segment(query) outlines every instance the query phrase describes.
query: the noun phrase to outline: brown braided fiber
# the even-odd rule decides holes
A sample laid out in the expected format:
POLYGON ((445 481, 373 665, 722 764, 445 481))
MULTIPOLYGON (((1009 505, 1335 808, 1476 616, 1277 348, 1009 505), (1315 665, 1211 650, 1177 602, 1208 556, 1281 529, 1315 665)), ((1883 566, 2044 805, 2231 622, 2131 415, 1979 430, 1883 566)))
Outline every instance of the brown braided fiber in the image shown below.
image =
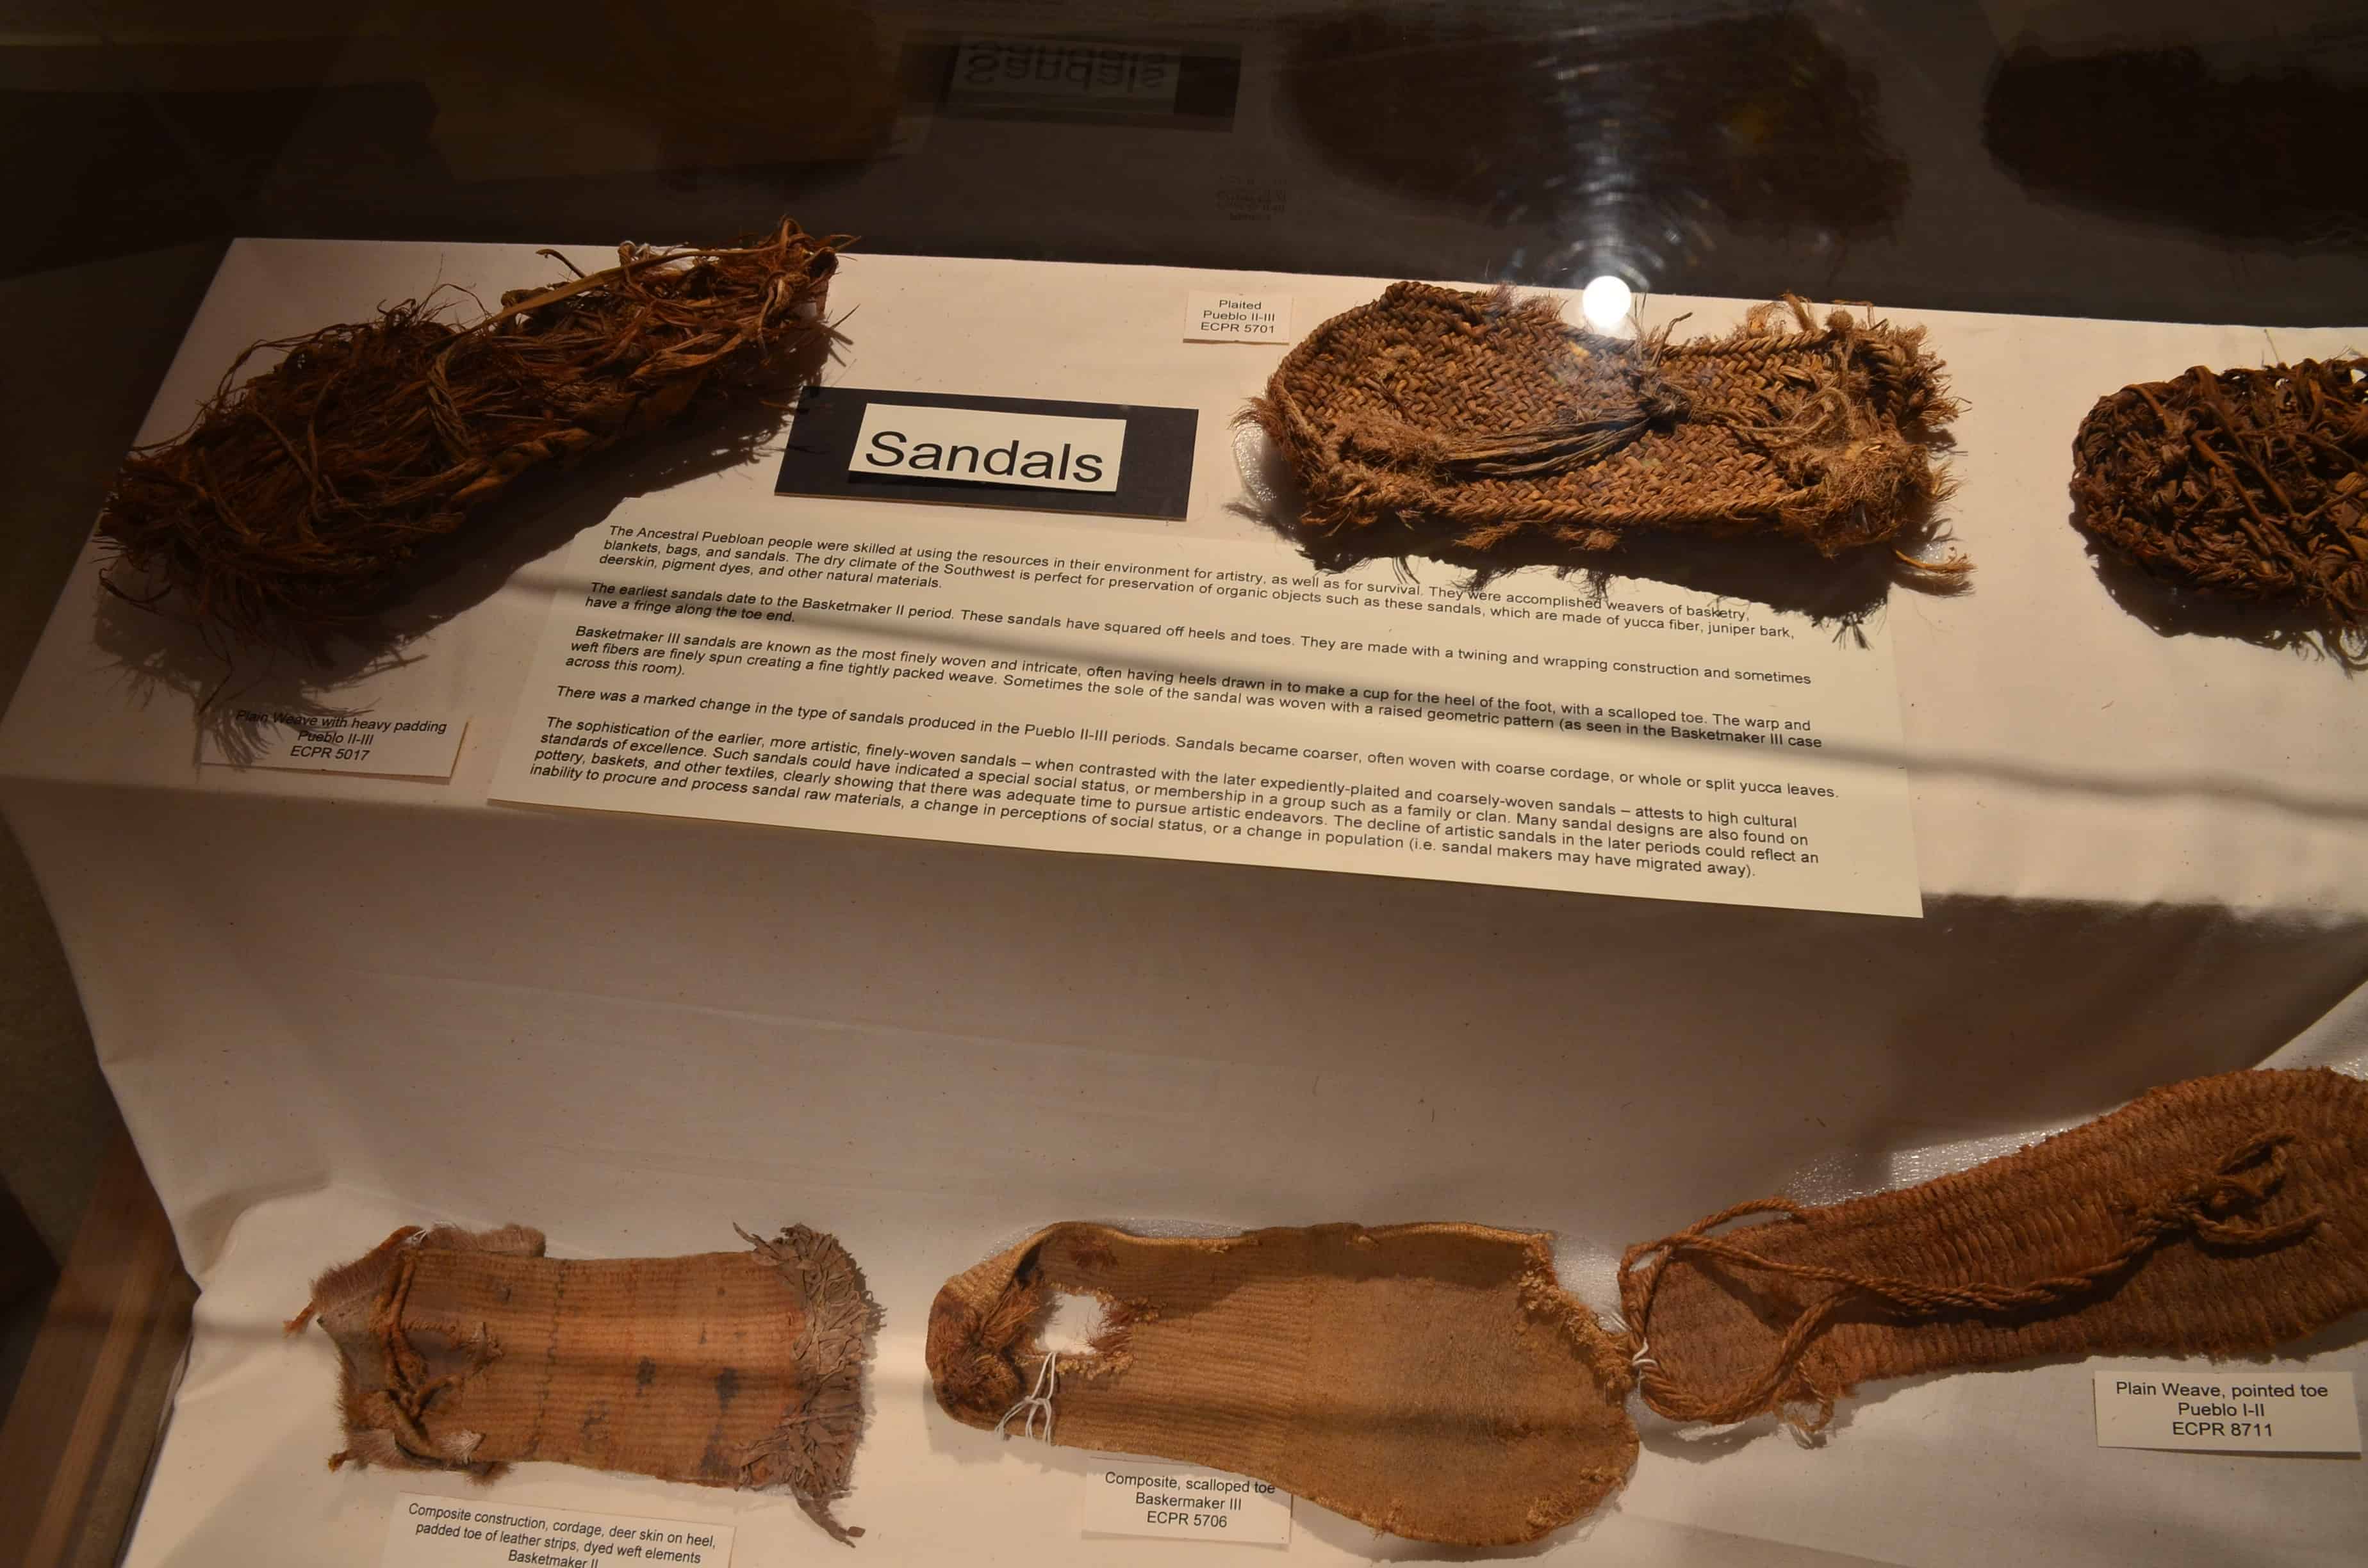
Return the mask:
POLYGON ((1926 442, 1956 412, 1921 333, 1832 311, 1820 324, 1798 298, 1755 309, 1744 328, 1725 336, 1673 342, 1663 333, 1632 344, 1565 326, 1553 300, 1399 282, 1376 301, 1327 320, 1289 353, 1248 413, 1286 455, 1305 494, 1299 531, 1318 552, 1400 535, 1404 548, 1484 554, 1547 542, 1578 553, 1610 551, 1638 532, 1768 533, 1800 540, 1827 556, 1895 540, 1944 488, 1926 442))
POLYGON ((830 1506, 846 1493, 863 1423, 861 1378, 879 1316, 854 1261, 832 1236, 798 1225, 768 1242, 741 1233, 749 1250, 655 1259, 549 1260, 540 1232, 512 1225, 484 1233, 404 1227, 360 1260, 324 1272, 290 1333, 316 1318, 340 1350, 347 1448, 330 1460, 493 1475, 508 1461, 550 1460, 716 1486, 787 1488, 823 1528, 843 1542, 862 1532, 837 1525, 830 1506))
POLYGON ((1258 1231, 1225 1239, 1149 1238, 1091 1223, 1056 1224, 947 1282, 932 1308, 926 1352, 939 1403, 958 1420, 993 1429, 1036 1384, 1048 1353, 1041 1331, 1054 1293, 1091 1294, 1103 1303, 1103 1327, 1087 1351, 1059 1359, 1049 1438, 1063 1445, 1144 1455, 1242 1472, 1383 1530, 1418 1540, 1479 1547, 1529 1541, 1577 1518, 1623 1484, 1638 1446, 1625 1406, 1629 1366, 1590 1312, 1556 1285, 1546 1237, 1465 1224, 1337 1225, 1258 1231))
POLYGON ((2339 626, 2368 623, 2368 358, 2220 371, 2195 367, 2170 381, 2131 385, 2097 402, 2076 436, 2073 487, 2080 525, 2106 548, 2179 585, 2237 599, 2299 607, 2339 626))
POLYGON ((726 248, 664 250, 624 244, 617 267, 542 288, 505 292, 500 309, 457 328, 416 300, 385 308, 376 319, 250 347, 237 358, 188 433, 129 457, 104 507, 98 531, 116 551, 108 585, 139 603, 174 597, 203 624, 239 642, 286 642, 321 654, 333 634, 361 631, 402 587, 401 571, 425 548, 453 535, 523 472, 553 460, 573 460, 669 423, 704 392, 743 390, 774 377, 828 334, 819 309, 842 239, 815 239, 785 219, 772 233, 726 248), (252 355, 279 351, 279 363, 241 384, 236 379, 252 355))
POLYGON ((1804 1210, 1777 1199, 1737 1205, 1663 1240, 1629 1248, 1622 1267, 1622 1305, 1640 1348, 1639 1390, 1648 1405, 1671 1419, 1725 1424, 1777 1410, 1808 1431, 1828 1421, 1836 1400, 1861 1381, 2046 1356, 2154 1353, 2223 1356, 2269 1350, 2368 1307, 2368 1084, 2324 1070, 2240 1072, 2157 1089, 2119 1112, 1955 1176, 1830 1207, 1804 1210), (1770 1212, 1775 1221, 1727 1230, 1734 1221, 1770 1212))

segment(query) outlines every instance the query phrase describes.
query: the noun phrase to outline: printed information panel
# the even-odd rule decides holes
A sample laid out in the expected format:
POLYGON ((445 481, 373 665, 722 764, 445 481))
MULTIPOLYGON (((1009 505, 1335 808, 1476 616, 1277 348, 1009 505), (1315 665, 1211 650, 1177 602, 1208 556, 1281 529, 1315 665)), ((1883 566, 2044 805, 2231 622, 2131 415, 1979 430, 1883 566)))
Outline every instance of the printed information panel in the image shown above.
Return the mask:
POLYGON ((2311 1373, 2263 1367, 2233 1373, 2216 1368, 2199 1376, 2184 1371, 2123 1370, 2093 1373, 2099 1447, 2305 1454, 2361 1454, 2362 1442, 2352 1373, 2311 1373))
POLYGON ((1079 1518, 1082 1536, 1185 1539, 1244 1545, 1289 1546, 1292 1528, 1292 1498, 1268 1483, 1237 1475, 1139 1456, 1099 1455, 1098 1466, 1086 1474, 1079 1518))
POLYGON ((1481 592, 1409 578, 1384 563, 1323 577, 1274 547, 927 518, 878 507, 844 533, 814 532, 810 514, 753 508, 703 511, 690 525, 648 501, 625 506, 575 540, 492 790, 496 800, 997 844, 1813 909, 1920 915, 1893 666, 1881 626, 1839 638, 1801 618, 1658 585, 1595 597, 1581 584, 1538 575, 1481 592))
POLYGON ((541 1568, 638 1568, 649 1564, 689 1565, 693 1568, 729 1568, 734 1531, 728 1526, 493 1504, 481 1499, 404 1494, 394 1499, 381 1568, 475 1568, 528 1564, 541 1568))

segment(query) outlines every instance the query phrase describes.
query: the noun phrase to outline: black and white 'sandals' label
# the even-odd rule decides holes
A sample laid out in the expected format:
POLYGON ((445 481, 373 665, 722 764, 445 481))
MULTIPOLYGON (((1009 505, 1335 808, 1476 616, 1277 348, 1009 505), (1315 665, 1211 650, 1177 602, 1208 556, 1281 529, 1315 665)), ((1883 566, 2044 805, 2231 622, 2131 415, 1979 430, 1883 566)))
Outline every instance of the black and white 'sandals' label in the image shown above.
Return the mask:
POLYGON ((1128 426, 1123 419, 1052 415, 945 406, 873 403, 867 406, 847 469, 852 476, 943 481, 1052 490, 1115 493, 1119 487, 1128 426))
POLYGON ((1180 519, 1189 512, 1200 413, 1190 408, 825 385, 805 388, 789 434, 774 489, 777 495, 1180 519))

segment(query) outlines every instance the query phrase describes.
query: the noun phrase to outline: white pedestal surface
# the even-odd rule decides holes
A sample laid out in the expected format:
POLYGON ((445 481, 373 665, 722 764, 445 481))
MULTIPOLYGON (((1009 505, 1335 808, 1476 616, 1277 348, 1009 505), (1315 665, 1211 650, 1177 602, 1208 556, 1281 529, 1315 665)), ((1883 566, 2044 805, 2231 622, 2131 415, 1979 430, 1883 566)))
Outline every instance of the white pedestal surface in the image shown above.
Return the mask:
MULTIPOLYGON (((504 551, 429 597, 405 656, 320 695, 341 705, 467 715, 471 727, 450 783, 199 767, 193 704, 220 675, 194 642, 103 598, 95 551, 74 576, 0 736, 0 796, 56 914, 108 1074, 203 1292, 195 1348, 129 1560, 135 1564, 370 1561, 399 1491, 477 1494, 458 1478, 325 1470, 336 1440, 330 1346, 279 1335, 313 1274, 408 1222, 533 1223, 563 1256, 666 1255, 802 1220, 846 1241, 887 1311, 848 1520, 871 1562, 1079 1563, 1269 1549, 1079 1540, 1077 1453, 993 1440, 935 1410, 920 1353, 928 1303, 944 1278, 1041 1223, 1068 1218, 1230 1225, 1457 1219, 1556 1231, 1569 1283, 1603 1306, 1619 1247, 1778 1189, 1817 1201, 1920 1177, 2104 1111, 2156 1083, 2262 1062, 2361 1065, 2367 1044, 2368 835, 2368 740, 2353 680, 2328 661, 2217 635, 2163 635, 2114 601, 2066 517, 2070 435, 2092 399, 2128 381, 2262 359, 2257 331, 1931 314, 1927 324, 1969 410, 1956 427, 1954 533, 1981 568, 1965 595, 1890 597, 1926 917, 1832 915, 492 806, 485 797, 552 583, 540 557, 627 494, 659 486, 682 516, 768 494, 773 460, 690 434, 534 493, 504 551)), ((1563 1562, 2338 1562, 2368 1535, 2359 1462, 2096 1449, 2086 1363, 1870 1386, 1813 1449, 1762 1424, 1702 1437, 1653 1422, 1632 1483, 1605 1514, 1532 1550, 1563 1562)), ((854 256, 832 290, 848 341, 829 379, 864 386, 1190 405, 1203 411, 1190 517, 1075 524, 1283 544, 1242 515, 1228 422, 1281 350, 1178 340, 1188 292, 1258 287, 1294 294, 1299 330, 1377 292, 1382 281, 854 256)), ((238 349, 456 281, 487 298, 549 272, 525 247, 248 242, 234 246, 151 417, 148 438, 173 434, 238 349)), ((496 1483, 516 1501, 734 1524, 745 1564, 835 1552, 791 1503, 533 1464, 496 1483)), ((1301 1505, 1290 1556, 1310 1562, 1450 1556, 1301 1505)), ((2323 1335, 2313 1365, 2368 1370, 2358 1321, 2323 1335)), ((1706 331, 1739 316, 1742 301, 1654 301, 1706 331)), ((2358 334, 2279 333, 2284 357, 2332 353, 2358 334)), ((248 700, 292 691, 285 670, 237 689, 248 700)))

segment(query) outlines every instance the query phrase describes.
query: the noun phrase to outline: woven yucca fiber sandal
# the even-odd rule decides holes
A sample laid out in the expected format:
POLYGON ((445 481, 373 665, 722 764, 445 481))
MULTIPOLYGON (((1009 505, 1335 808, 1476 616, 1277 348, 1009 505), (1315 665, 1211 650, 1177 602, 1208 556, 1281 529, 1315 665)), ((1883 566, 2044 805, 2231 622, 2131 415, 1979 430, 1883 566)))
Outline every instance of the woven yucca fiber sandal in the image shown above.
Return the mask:
POLYGON ((2334 627, 2368 628, 2368 359, 2353 358, 2214 372, 2197 366, 2169 381, 2130 385, 2096 402, 2076 436, 2074 491, 2079 525, 2100 547, 2179 586, 2224 599, 2298 608, 2334 627))
POLYGON ((1639 1390, 1647 1405, 1671 1419, 1725 1424, 1775 1411, 1806 1431, 1825 1425, 1838 1398, 1860 1382, 2050 1356, 2148 1354, 2231 1356, 2268 1351, 2368 1308, 2368 1083, 2324 1070, 2260 1070, 2189 1081, 2153 1091, 2115 1113, 1959 1174, 1828 1207, 1800 1209, 1777 1199, 1736 1206, 1665 1239, 1630 1249, 1622 1267, 1623 1310, 1638 1342, 1639 1390), (1733 1221, 1763 1213, 1775 1220, 1731 1229, 1733 1221))
MULTIPOLYGON (((1922 334, 1834 310, 1821 321, 1796 297, 1754 310, 1744 327, 1723 336, 1673 342, 1665 331, 1630 343, 1565 325, 1553 300, 1398 282, 1376 301, 1329 319, 1292 349, 1244 417, 1260 426, 1287 460, 1305 499, 1293 527, 1315 555, 1425 553, 1479 560, 1552 548, 1574 562, 1609 554, 1641 535, 1769 536, 1796 540, 1827 557, 1894 541, 1921 527, 1945 486, 1929 443, 1956 412, 1922 334)), ((1928 570, 1963 571, 1964 562, 1910 562, 1928 570)))
POLYGON ((1581 1517, 1625 1483, 1638 1443, 1625 1407, 1629 1365, 1589 1312, 1556 1286, 1545 1237, 1459 1223, 1270 1229, 1222 1239, 1150 1238, 1092 1223, 1054 1225, 946 1283, 930 1312, 927 1355, 939 1404, 959 1420, 984 1428, 1020 1427, 1033 1389, 1043 1401, 1045 1437, 1063 1445, 1147 1455, 1241 1472, 1391 1533, 1469 1547, 1531 1541, 1581 1517), (1091 1295, 1102 1302, 1103 1324, 1088 1353, 1053 1357, 1040 1333, 1054 1292, 1091 1295))
POLYGON ((797 1225, 768 1242, 742 1233, 747 1250, 655 1259, 561 1260, 544 1257, 541 1233, 511 1225, 485 1232, 404 1227, 362 1258, 323 1273, 290 1334, 317 1320, 340 1350, 346 1448, 330 1460, 492 1475, 509 1461, 549 1460, 715 1486, 786 1489, 835 1540, 861 1534, 835 1521, 830 1506, 846 1493, 864 1420, 861 1380, 879 1317, 855 1261, 832 1236, 797 1225))

